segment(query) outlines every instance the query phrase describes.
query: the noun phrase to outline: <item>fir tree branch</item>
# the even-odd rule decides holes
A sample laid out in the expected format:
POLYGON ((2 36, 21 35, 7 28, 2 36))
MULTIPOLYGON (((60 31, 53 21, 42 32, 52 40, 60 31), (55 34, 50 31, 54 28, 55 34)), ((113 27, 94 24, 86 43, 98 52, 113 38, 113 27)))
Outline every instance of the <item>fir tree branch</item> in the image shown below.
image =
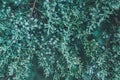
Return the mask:
POLYGON ((32 17, 35 6, 36 2, 36 0, 35 0, 32 7, 31 14, 30 12, 30 17, 32 17))

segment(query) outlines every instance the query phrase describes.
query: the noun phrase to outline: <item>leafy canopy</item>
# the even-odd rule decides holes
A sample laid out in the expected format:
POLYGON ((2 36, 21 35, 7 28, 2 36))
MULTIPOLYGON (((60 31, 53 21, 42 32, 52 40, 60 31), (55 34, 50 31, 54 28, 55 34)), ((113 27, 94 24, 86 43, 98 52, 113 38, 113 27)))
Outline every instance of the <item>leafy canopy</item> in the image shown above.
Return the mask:
POLYGON ((3 79, 8 78, 11 80, 120 80, 120 46, 119 48, 120 42, 120 29, 119 25, 120 15, 120 1, 116 0, 110 1, 112 0, 23 0, 25 1, 19 0, 1 0, 0 3, 0 78, 3 79))

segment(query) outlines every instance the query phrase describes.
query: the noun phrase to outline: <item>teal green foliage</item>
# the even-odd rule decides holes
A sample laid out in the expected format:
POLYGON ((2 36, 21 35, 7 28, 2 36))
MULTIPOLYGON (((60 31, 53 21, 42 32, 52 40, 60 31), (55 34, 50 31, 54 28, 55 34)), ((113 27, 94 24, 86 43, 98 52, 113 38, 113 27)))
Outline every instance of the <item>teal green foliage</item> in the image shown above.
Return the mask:
POLYGON ((119 23, 120 17, 120 1, 116 0, 110 1, 112 0, 36 0, 34 11, 32 12, 34 0, 1 0, 0 3, 0 79, 6 78, 6 76, 11 80, 119 80, 120 78, 120 45, 120 27, 119 23), (118 20, 118 24, 115 20, 116 16, 118 20))

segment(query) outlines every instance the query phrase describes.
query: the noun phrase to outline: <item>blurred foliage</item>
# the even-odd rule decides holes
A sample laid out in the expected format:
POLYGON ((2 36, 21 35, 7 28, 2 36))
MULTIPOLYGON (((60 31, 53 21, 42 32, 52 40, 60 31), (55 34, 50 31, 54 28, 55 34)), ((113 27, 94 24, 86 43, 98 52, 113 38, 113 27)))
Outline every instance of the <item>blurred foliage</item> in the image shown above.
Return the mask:
POLYGON ((0 0, 0 80, 58 80, 120 80, 120 27, 119 23, 120 19, 120 0, 23 0, 25 1, 19 0, 0 0))

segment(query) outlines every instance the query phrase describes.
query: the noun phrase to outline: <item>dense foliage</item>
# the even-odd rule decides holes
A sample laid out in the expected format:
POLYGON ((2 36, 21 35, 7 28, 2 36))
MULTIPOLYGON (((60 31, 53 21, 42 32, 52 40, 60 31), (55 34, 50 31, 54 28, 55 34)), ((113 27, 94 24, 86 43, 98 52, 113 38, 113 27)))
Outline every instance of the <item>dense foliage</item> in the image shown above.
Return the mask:
POLYGON ((120 0, 0 0, 0 80, 58 80, 120 80, 120 27, 119 23, 120 17, 120 0))

